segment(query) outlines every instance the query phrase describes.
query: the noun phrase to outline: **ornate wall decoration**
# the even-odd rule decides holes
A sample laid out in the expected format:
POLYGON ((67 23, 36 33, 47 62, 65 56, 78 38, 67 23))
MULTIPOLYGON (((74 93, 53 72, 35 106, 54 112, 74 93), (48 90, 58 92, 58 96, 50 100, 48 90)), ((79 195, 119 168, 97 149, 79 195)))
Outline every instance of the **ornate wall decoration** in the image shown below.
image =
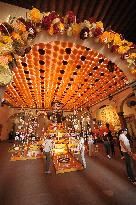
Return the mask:
POLYGON ((103 125, 106 125, 104 124, 108 123, 114 127, 115 129, 120 128, 120 122, 119 117, 115 109, 115 108, 110 105, 107 106, 102 108, 98 110, 97 115, 97 119, 101 120, 103 125))

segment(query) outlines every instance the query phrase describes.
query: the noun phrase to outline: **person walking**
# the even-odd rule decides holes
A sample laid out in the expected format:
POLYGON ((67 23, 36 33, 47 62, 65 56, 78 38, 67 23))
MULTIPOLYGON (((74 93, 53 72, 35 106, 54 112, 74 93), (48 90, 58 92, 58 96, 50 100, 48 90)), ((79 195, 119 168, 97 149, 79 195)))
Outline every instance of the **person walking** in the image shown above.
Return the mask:
POLYGON ((79 146, 80 154, 82 161, 82 165, 83 163, 84 168, 86 168, 86 164, 85 155, 85 148, 84 141, 84 137, 80 137, 79 146))
POLYGON ((105 132, 104 131, 102 139, 104 146, 106 154, 109 159, 111 158, 110 153, 110 144, 108 136, 108 134, 109 133, 105 132))
POLYGON ((94 138, 92 133, 90 131, 88 138, 89 154, 89 156, 94 156, 95 147, 94 142, 94 138))
POLYGON ((111 155, 113 158, 115 155, 115 150, 114 145, 114 141, 111 131, 109 129, 108 133, 108 137, 110 145, 111 155))
POLYGON ((116 133, 116 137, 117 143, 121 157, 121 160, 125 159, 124 158, 123 152, 121 150, 121 145, 120 144, 119 137, 122 132, 122 130, 120 130, 116 133))
POLYGON ((125 158, 126 169, 127 173, 128 179, 132 184, 136 185, 136 177, 135 179, 132 167, 132 159, 134 156, 134 155, 131 150, 130 143, 126 135, 127 135, 127 129, 123 129, 120 135, 119 134, 119 139, 121 148, 121 152, 122 151, 125 158))
POLYGON ((46 161, 45 166, 45 173, 50 173, 52 172, 48 169, 50 169, 51 157, 51 152, 53 148, 53 142, 51 138, 51 136, 47 135, 43 144, 42 144, 44 155, 46 156, 45 161, 46 161))

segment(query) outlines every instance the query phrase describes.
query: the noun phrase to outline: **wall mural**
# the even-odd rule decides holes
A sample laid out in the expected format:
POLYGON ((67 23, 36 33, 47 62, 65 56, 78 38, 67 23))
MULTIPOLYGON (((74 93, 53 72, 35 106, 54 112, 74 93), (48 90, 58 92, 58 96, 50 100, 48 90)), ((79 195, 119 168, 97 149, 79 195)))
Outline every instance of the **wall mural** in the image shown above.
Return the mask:
POLYGON ((117 113, 115 108, 113 106, 109 105, 110 106, 106 106, 102 108, 97 111, 97 119, 101 121, 103 126, 104 125, 107 123, 108 123, 112 126, 113 126, 115 130, 117 130, 121 128, 119 117, 117 113))

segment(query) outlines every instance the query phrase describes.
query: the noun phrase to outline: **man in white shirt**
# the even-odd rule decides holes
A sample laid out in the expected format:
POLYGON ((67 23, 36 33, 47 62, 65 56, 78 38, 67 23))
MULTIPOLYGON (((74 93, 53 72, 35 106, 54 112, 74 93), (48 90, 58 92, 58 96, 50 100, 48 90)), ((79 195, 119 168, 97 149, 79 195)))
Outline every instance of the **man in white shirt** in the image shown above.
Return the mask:
POLYGON ((127 173, 129 181, 131 182, 135 185, 136 185, 136 181, 133 173, 132 166, 132 161, 131 157, 133 157, 133 153, 131 151, 130 143, 126 135, 127 133, 127 129, 123 129, 121 134, 119 136, 120 145, 121 147, 121 151, 122 151, 125 158, 126 166, 127 173))
POLYGON ((85 155, 85 148, 84 141, 84 137, 80 137, 79 146, 80 153, 82 161, 84 168, 86 168, 86 164, 85 155))
POLYGON ((95 147, 94 142, 94 138, 92 133, 90 131, 88 139, 89 152, 89 156, 94 156, 95 147))
POLYGON ((49 170, 50 166, 51 158, 51 152, 53 148, 53 142, 50 136, 46 136, 46 138, 43 144, 42 143, 44 153, 46 157, 46 158, 45 173, 49 173, 52 171, 49 170))

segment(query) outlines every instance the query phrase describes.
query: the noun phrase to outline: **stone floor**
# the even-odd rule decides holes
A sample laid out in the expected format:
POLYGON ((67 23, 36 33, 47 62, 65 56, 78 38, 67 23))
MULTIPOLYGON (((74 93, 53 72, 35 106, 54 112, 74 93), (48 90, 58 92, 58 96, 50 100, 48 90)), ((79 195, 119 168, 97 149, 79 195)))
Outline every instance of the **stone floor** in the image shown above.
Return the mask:
MULTIPOLYGON (((10 157, 10 153, 8 153, 8 148, 13 145, 8 143, 4 143, 0 143, 0 205, 136 205, 136 187, 128 182, 126 177, 124 161, 120 159, 119 155, 114 159, 107 159, 102 148, 97 157, 93 158, 86 156, 87 164, 87 169, 83 171, 80 171, 56 175, 52 169, 52 174, 48 175, 44 175, 44 163, 42 159, 22 161, 13 162, 9 161, 10 157)), ((133 168, 136 168, 135 163, 133 168)))

